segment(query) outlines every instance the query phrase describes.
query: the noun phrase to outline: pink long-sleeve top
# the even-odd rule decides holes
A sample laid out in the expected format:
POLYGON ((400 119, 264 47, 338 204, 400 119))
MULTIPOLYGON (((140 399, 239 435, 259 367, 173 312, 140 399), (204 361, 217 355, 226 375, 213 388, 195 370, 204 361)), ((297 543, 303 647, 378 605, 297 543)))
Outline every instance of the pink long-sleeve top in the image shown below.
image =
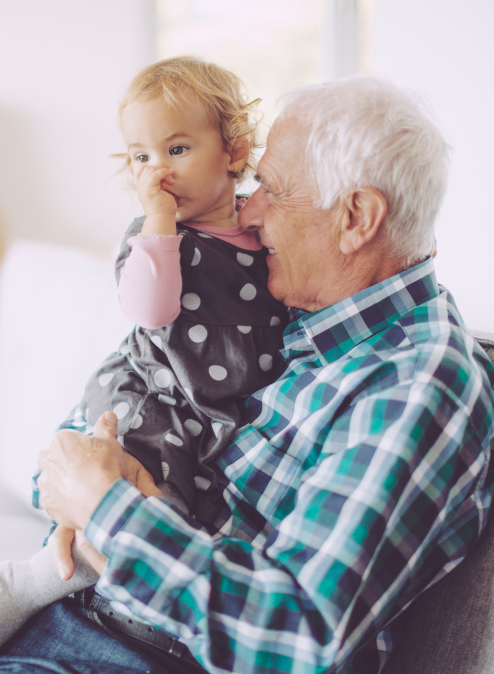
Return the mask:
MULTIPOLYGON (((131 237, 128 241, 131 251, 121 272, 117 296, 119 308, 125 316, 144 329, 158 329, 170 324, 177 318, 181 309, 182 282, 179 249, 182 235, 148 235, 131 237)), ((258 250, 262 248, 257 233, 244 231, 239 225, 228 229, 193 223, 184 223, 196 230, 221 239, 245 250, 258 250)))

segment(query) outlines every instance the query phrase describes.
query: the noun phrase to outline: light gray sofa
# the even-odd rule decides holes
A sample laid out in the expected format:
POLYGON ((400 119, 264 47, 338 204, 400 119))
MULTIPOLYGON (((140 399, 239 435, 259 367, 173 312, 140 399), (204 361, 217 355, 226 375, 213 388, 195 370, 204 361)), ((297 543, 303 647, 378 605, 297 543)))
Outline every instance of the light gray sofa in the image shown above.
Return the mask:
MULTIPOLYGON (((391 657, 381 674, 494 674, 494 513, 492 513, 486 528, 471 553, 461 564, 418 598, 403 617, 404 628, 401 643, 391 657)), ((476 337, 494 363, 494 336, 477 332, 476 337)))
POLYGON ((116 306, 113 263, 72 248, 19 240, 10 245, 1 261, 0 272, 0 560, 29 558, 39 547, 51 524, 47 516, 31 507, 31 477, 36 468, 36 458, 39 451, 48 446, 55 429, 81 397, 88 376, 108 354, 116 349, 121 340, 133 327, 121 316, 116 306))

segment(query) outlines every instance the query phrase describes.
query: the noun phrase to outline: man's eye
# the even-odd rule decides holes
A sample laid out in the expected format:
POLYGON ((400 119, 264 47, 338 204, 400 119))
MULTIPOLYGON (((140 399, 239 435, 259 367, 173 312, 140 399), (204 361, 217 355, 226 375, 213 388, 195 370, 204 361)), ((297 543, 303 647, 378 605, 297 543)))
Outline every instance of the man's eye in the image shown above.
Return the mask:
POLYGON ((149 159, 148 155, 142 154, 140 154, 136 156, 136 160, 141 163, 145 163, 149 161, 149 159))
POLYGON ((175 146, 170 149, 170 154, 174 156, 177 156, 183 154, 187 149, 186 147, 182 146, 175 146))

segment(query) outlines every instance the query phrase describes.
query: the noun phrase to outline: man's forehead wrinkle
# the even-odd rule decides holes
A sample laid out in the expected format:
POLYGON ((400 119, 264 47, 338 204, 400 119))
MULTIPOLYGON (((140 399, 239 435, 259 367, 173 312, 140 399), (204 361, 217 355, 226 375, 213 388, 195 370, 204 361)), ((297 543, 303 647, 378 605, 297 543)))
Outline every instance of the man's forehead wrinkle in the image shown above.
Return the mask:
POLYGON ((267 150, 259 162, 256 176, 256 180, 264 187, 271 191, 276 191, 283 183, 281 177, 274 166, 272 161, 270 159, 270 155, 267 150))
MULTIPOLYGON (((307 132, 300 128, 299 120, 295 117, 287 117, 275 122, 268 136, 266 151, 261 160, 259 166, 265 162, 269 165, 269 178, 278 182, 278 187, 289 191, 289 187, 295 188, 306 180, 301 179, 305 162, 305 149, 307 132)), ((266 170, 258 172, 265 174, 266 170)))

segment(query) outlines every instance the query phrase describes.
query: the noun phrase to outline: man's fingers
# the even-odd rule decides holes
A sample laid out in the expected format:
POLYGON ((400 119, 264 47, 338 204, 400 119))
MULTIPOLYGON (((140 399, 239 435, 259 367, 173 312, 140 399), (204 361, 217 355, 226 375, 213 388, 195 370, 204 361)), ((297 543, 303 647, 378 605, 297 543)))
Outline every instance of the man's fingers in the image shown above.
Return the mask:
POLYGON ((137 478, 137 488, 147 497, 156 496, 160 497, 163 495, 159 488, 157 487, 153 478, 151 474, 144 468, 143 468, 138 471, 137 478))
POLYGON ((126 479, 139 489, 146 497, 153 496, 162 496, 161 491, 156 487, 155 482, 152 476, 140 462, 131 455, 124 452, 123 469, 123 477, 126 479))
POLYGON ((75 531, 77 545, 80 551, 99 575, 101 575, 107 562, 107 558, 94 548, 85 537, 82 530, 75 531))
POLYGON ((94 426, 93 437, 104 439, 117 439, 118 435, 118 420, 116 415, 112 412, 109 411, 102 414, 94 426))
POLYGON ((50 539, 50 544, 52 548, 53 557, 56 568, 59 575, 62 580, 69 580, 73 575, 75 569, 71 553, 72 542, 75 535, 75 530, 59 525, 53 534, 50 539))
POLYGON ((37 460, 38 467, 42 469, 45 462, 48 454, 48 450, 42 450, 38 453, 37 460))

